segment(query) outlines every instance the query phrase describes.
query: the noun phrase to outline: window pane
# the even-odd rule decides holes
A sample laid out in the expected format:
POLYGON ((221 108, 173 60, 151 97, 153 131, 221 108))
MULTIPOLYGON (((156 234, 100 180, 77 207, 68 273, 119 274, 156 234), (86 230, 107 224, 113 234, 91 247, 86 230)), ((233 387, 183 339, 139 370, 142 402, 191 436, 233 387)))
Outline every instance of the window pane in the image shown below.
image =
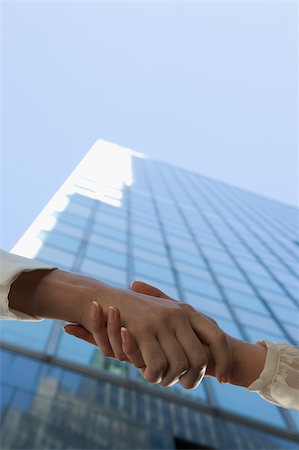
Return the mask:
POLYGON ((205 280, 202 280, 199 278, 192 277, 184 274, 179 274, 179 278, 181 282, 182 286, 185 290, 189 290, 194 292, 198 292, 200 294, 206 295, 216 299, 222 299, 221 295, 219 291, 215 285, 205 280))
POLYGON ((134 272, 139 275, 143 275, 151 277, 155 279, 161 280, 162 282, 166 282, 172 284, 176 283, 175 282, 173 275, 170 269, 162 267, 139 260, 134 260, 133 264, 134 268, 134 272))
POLYGON ((88 244, 86 250, 86 254, 85 252, 86 257, 99 261, 126 269, 127 264, 127 260, 126 255, 123 254, 94 244, 88 244))
POLYGON ((67 235, 53 231, 49 233, 45 232, 46 231, 41 231, 38 236, 38 238, 42 240, 44 242, 49 245, 52 245, 56 247, 61 249, 66 250, 72 253, 76 253, 78 251, 80 243, 80 240, 79 240, 67 235))
POLYGON ((201 295, 197 295, 187 291, 184 291, 185 296, 185 300, 201 312, 205 313, 213 318, 215 314, 231 320, 232 318, 229 310, 227 306, 221 301, 217 301, 210 298, 204 297, 201 295))
POLYGON ((123 286, 127 284, 127 275, 125 271, 111 266, 110 265, 92 261, 87 259, 85 259, 82 265, 80 272, 84 274, 88 275, 102 281, 106 280, 112 284, 116 282, 123 286))
POLYGON ((211 378, 211 382, 213 386, 213 389, 216 395, 218 403, 222 408, 244 416, 250 417, 255 420, 259 420, 262 422, 272 425, 276 425, 285 429, 286 425, 277 407, 267 402, 254 393, 240 388, 237 386, 226 384, 220 385, 216 380, 211 378))

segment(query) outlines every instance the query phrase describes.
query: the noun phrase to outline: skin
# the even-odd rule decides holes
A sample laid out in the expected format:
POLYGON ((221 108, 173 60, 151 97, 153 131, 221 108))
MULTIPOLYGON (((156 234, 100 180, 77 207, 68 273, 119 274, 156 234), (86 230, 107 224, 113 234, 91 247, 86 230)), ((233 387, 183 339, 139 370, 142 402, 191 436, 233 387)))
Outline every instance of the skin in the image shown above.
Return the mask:
POLYGON ((192 389, 199 384, 208 366, 219 381, 228 382, 233 364, 231 344, 226 335, 213 320, 202 314, 190 306, 170 298, 156 290, 149 292, 147 288, 128 290, 115 288, 88 277, 55 269, 24 272, 12 283, 9 295, 9 307, 36 317, 55 319, 76 323, 93 338, 93 343, 97 344, 105 356, 117 356, 118 359, 131 362, 131 357, 136 364, 143 364, 142 373, 145 379, 152 383, 158 383, 162 386, 169 386, 177 382, 187 389, 192 389), (122 326, 131 332, 123 331, 123 335, 128 337, 128 355, 122 348, 120 321, 122 326), (140 355, 131 356, 138 349, 140 355), (134 350, 129 346, 133 341, 135 346, 134 350), (134 360, 142 354, 142 360, 134 360))
MULTIPOLYGON (((108 339, 111 345, 111 352, 108 356, 121 360, 126 360, 138 368, 144 373, 146 365, 134 336, 129 330, 121 326, 121 316, 119 310, 113 306, 109 308, 108 322, 106 326, 107 332, 106 336, 98 334, 99 325, 100 321, 105 327, 103 313, 100 305, 93 305, 92 310, 97 312, 93 316, 94 326, 91 334, 80 325, 69 324, 64 327, 66 332, 76 337, 98 346, 101 349, 104 344, 105 339, 108 339), (125 359, 120 358, 120 354, 125 355, 125 359)), ((226 338, 229 344, 231 350, 232 366, 228 382, 234 385, 241 386, 246 388, 258 378, 264 367, 267 351, 266 347, 260 344, 253 344, 234 338, 226 333, 226 338)), ((141 282, 134 282, 131 287, 135 292, 166 299, 169 301, 175 301, 156 288, 141 282)), ((216 376, 216 365, 209 344, 203 344, 207 355, 208 363, 206 371, 207 376, 216 376)), ((217 323, 210 317, 204 316, 214 325, 218 327, 217 323)), ((200 380, 203 378, 204 374, 202 373, 200 380)), ((179 382, 182 383, 180 378, 179 382)))

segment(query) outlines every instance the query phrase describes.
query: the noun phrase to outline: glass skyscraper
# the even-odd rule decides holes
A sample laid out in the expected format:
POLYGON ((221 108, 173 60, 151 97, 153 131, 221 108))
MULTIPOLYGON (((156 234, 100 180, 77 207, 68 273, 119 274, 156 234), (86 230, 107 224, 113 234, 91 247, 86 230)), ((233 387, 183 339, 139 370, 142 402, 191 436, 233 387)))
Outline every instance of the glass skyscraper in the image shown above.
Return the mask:
MULTIPOLYGON (((298 212, 295 208, 164 163, 153 161, 141 154, 103 141, 97 141, 78 166, 14 247, 13 252, 40 260, 67 270, 91 276, 113 285, 126 288, 133 279, 143 280, 160 288, 169 295, 186 302, 215 319, 222 328, 232 336, 252 342, 263 339, 298 344, 298 212)), ((1 401, 2 449, 100 449, 165 449, 184 448, 239 449, 298 449, 299 435, 298 414, 268 403, 256 394, 231 385, 220 385, 215 379, 206 378, 196 390, 188 391, 176 385, 171 388, 163 388, 145 382, 137 369, 127 364, 103 357, 97 348, 65 334, 59 321, 46 320, 38 323, 1 322, 1 401)))

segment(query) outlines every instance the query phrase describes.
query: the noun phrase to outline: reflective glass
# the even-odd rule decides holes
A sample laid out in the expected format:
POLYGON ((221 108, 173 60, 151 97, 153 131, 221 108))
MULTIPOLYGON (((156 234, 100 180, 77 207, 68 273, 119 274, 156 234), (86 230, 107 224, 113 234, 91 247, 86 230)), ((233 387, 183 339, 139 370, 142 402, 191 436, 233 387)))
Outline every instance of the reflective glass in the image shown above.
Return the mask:
POLYGON ((124 285, 127 283, 127 275, 126 271, 120 269, 112 266, 111 265, 93 261, 86 258, 83 262, 80 271, 82 273, 103 281, 106 280, 113 284, 114 282, 118 282, 119 284, 124 285))
POLYGON ((277 334, 280 335, 281 331, 277 324, 269 317, 256 313, 246 310, 242 308, 235 307, 234 310, 239 319, 244 325, 249 324, 254 324, 255 327, 263 329, 265 332, 269 332, 273 334, 277 334))
POLYGON ((59 249, 55 247, 49 246, 44 244, 37 254, 36 259, 43 261, 51 265, 57 266, 62 269, 66 267, 69 271, 71 269, 75 261, 76 255, 59 249))
POLYGON ((127 253, 127 243, 125 242, 114 239, 112 239, 102 235, 94 233, 91 233, 88 237, 88 242, 92 245, 96 245, 114 250, 123 254, 127 253))
POLYGON ((140 259, 154 263, 156 263, 162 266, 169 266, 168 258, 167 257, 157 253, 142 249, 134 246, 132 250, 134 258, 136 258, 140 259))
POLYGON ((53 214, 56 217, 60 220, 64 222, 68 223, 74 226, 77 226, 83 228, 86 226, 87 221, 87 217, 83 217, 73 214, 69 213, 64 211, 65 212, 57 212, 53 214))
POLYGON ((191 254, 180 249, 174 248, 172 246, 171 251, 171 256, 179 261, 185 262, 192 265, 204 268, 206 268, 206 265, 204 261, 199 254, 197 255, 191 254))
POLYGON ((163 255, 166 255, 166 250, 163 244, 138 236, 133 236, 132 238, 134 245, 145 249, 159 253, 163 255))
POLYGON ((161 280, 162 282, 166 282, 171 284, 175 284, 175 281, 172 272, 170 268, 166 268, 161 266, 148 263, 141 260, 139 260, 135 259, 133 263, 134 271, 135 273, 139 275, 143 275, 151 277, 155 279, 161 280))
POLYGON ((126 217, 124 217, 124 218, 113 215, 106 214, 100 210, 96 215, 95 219, 97 223, 101 224, 102 225, 110 226, 121 230, 125 230, 127 225, 126 221, 126 217))
POLYGON ((127 235, 126 230, 124 230, 118 229, 114 227, 106 225, 103 225, 99 223, 95 223, 93 227, 94 232, 104 236, 109 237, 123 241, 126 241, 127 237, 127 235))
POLYGON ((45 348, 49 338, 52 325, 53 322, 49 320, 44 320, 40 322, 35 322, 33 323, 21 321, 8 320, 6 321, 1 321, 0 326, 1 340, 24 347, 28 347, 34 350, 43 351, 45 348))
POLYGON ((203 297, 202 295, 197 295, 186 290, 184 291, 185 301, 190 304, 201 312, 205 313, 209 315, 214 318, 214 315, 216 315, 232 320, 231 314, 226 304, 222 301, 217 301, 207 297, 203 297))
POLYGON ((93 244, 88 244, 86 248, 85 255, 87 258, 92 259, 116 266, 126 270, 127 264, 127 258, 125 254, 106 248, 93 244))
POLYGON ((199 267, 184 263, 184 262, 179 261, 175 261, 174 264, 177 271, 183 273, 197 277, 212 282, 212 278, 208 270, 203 269, 199 267))
POLYGON ((299 309, 294 306, 290 308, 288 308, 272 303, 271 303, 270 307, 273 312, 280 321, 288 322, 295 325, 299 325, 299 309))
POLYGON ((245 326, 244 329, 249 338, 252 343, 256 343, 257 341, 261 341, 266 339, 271 341, 274 342, 288 342, 287 338, 286 337, 282 332, 276 333, 272 333, 269 331, 265 331, 264 329, 260 329, 249 326, 245 326))
POLYGON ((76 253, 78 250, 80 245, 80 241, 79 240, 65 234, 60 233, 53 231, 49 232, 45 232, 43 231, 39 233, 38 237, 44 242, 49 245, 51 245, 64 250, 68 251, 72 253, 76 253))
POLYGON ((240 387, 227 384, 219 384, 216 379, 210 378, 213 388, 213 389, 217 398, 217 402, 221 408, 245 416, 249 417, 255 420, 258 420, 264 423, 275 425, 282 428, 286 428, 286 424, 277 407, 267 402, 256 394, 240 387))
POLYGON ((226 295, 231 304, 234 305, 242 307, 265 315, 269 314, 268 310, 261 300, 257 297, 254 295, 248 295, 241 293, 237 291, 230 290, 226 290, 226 295))
POLYGON ((192 291, 201 294, 217 299, 221 299, 222 297, 217 287, 213 284, 204 280, 197 278, 184 274, 179 274, 179 277, 182 287, 186 290, 192 291))

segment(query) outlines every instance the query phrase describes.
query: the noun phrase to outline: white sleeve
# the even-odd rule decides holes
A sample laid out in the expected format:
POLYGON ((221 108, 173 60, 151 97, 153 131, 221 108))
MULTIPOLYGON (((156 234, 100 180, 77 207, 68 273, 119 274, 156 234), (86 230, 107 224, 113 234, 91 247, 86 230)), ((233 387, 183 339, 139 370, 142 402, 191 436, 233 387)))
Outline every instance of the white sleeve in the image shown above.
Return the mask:
POLYGON ((264 368, 258 379, 253 382, 247 389, 250 391, 256 392, 263 398, 269 402, 284 408, 299 410, 299 346, 294 346, 284 343, 276 343, 266 340, 256 342, 268 348, 264 368))
POLYGON ((41 321, 43 319, 29 315, 23 312, 15 310, 9 307, 8 295, 12 284, 23 271, 31 271, 41 269, 55 269, 56 267, 39 262, 6 252, 0 249, 0 319, 11 320, 34 321, 41 321))

